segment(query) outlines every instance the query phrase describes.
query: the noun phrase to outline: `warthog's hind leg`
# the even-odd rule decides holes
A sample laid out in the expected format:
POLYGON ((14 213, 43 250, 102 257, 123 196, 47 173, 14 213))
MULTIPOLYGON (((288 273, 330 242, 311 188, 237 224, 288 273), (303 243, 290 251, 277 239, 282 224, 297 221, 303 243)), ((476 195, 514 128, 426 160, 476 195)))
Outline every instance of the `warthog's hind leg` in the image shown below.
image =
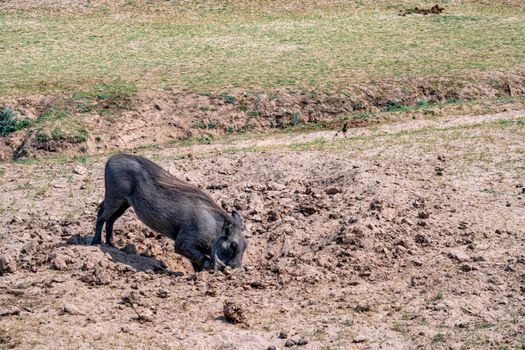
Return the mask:
POLYGON ((121 216, 123 215, 126 210, 131 206, 127 203, 127 202, 124 204, 107 219, 106 224, 106 244, 110 245, 114 245, 112 240, 113 236, 112 230, 113 232, 113 225, 116 220, 121 216))

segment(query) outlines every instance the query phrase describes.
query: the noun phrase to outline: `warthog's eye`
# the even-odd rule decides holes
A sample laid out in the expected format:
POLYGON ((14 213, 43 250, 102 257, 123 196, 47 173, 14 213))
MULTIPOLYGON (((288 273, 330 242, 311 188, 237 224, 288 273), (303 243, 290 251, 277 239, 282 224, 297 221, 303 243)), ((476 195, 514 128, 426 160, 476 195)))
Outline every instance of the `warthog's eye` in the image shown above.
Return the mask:
POLYGON ((231 248, 235 250, 238 250, 238 246, 237 242, 232 242, 231 244, 231 248))

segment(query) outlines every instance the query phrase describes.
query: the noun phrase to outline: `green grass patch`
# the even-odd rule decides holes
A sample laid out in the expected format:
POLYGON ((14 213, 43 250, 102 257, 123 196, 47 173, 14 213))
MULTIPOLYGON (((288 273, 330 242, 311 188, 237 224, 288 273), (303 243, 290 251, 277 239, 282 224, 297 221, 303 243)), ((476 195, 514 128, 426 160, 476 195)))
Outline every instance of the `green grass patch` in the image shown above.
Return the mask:
MULTIPOLYGON (((523 68, 525 60, 525 11, 523 6, 511 6, 501 1, 492 2, 488 5, 473 1, 456 1, 445 4, 445 13, 438 16, 397 16, 399 9, 415 5, 422 6, 420 1, 397 3, 364 1, 345 3, 330 1, 308 2, 293 0, 256 2, 202 1, 139 2, 126 6, 116 4, 103 8, 96 5, 76 13, 38 6, 19 6, 17 10, 10 10, 11 4, 4 5, 4 14, 0 18, 0 96, 42 93, 88 91, 84 96, 110 101, 123 92, 156 88, 171 88, 201 92, 222 92, 237 89, 256 91, 285 87, 295 87, 305 90, 334 90, 376 81, 434 76, 475 82, 481 71, 512 71, 523 68)), ((222 97, 226 103, 233 103, 236 97, 225 92, 222 97)), ((89 104, 79 105, 79 110, 89 110, 89 104)))
POLYGON ((445 334, 441 333, 438 333, 432 338, 432 342, 435 343, 444 343, 446 341, 446 337, 445 334))
POLYGON ((440 291, 439 290, 429 301, 430 303, 435 304, 440 301, 443 300, 443 293, 440 291))
POLYGON ((22 119, 16 118, 14 112, 11 108, 5 107, 0 112, 0 137, 4 137, 13 132, 26 128, 30 126, 32 122, 31 120, 26 118, 22 119))

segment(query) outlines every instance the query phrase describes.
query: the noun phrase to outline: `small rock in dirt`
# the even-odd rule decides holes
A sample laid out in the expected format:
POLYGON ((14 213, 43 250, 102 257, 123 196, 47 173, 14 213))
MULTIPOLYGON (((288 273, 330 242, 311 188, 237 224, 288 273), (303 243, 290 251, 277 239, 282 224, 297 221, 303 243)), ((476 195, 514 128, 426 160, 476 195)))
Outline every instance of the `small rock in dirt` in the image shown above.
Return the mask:
POLYGON ((89 272, 80 278, 81 281, 92 285, 105 285, 110 283, 112 279, 108 272, 103 268, 101 267, 96 267, 93 272, 89 272))
POLYGON ((414 266, 420 267, 424 264, 418 259, 412 259, 411 262, 412 262, 414 266))
POLYGON ((341 216, 337 213, 329 213, 328 217, 330 218, 328 219, 337 219, 341 216))
POLYGON ((290 339, 289 339, 285 342, 284 346, 287 347, 292 347, 297 343, 294 340, 290 339))
POLYGON ((460 249, 454 249, 448 252, 448 257, 451 259, 456 260, 460 262, 466 262, 470 261, 470 256, 460 249))
POLYGON ((446 162, 446 157, 443 155, 438 155, 437 159, 440 161, 445 162, 446 162))
POLYGON ((295 343, 299 346, 303 346, 308 344, 309 342, 307 338, 301 338, 295 343))
POLYGON ((382 215, 387 221, 392 221, 394 220, 396 216, 396 212, 394 209, 390 208, 385 208, 382 212, 381 216, 382 215))
POLYGON ((255 193, 251 193, 249 197, 249 203, 251 212, 256 213, 261 213, 265 210, 265 205, 262 199, 255 193))
POLYGON ((458 229, 463 229, 461 230, 467 229, 468 225, 467 222, 461 221, 458 226, 458 229))
POLYGON ((421 245, 424 246, 428 245, 429 243, 428 239, 423 235, 419 234, 416 234, 416 237, 415 235, 414 240, 416 243, 421 245))
POLYGON ((266 189, 270 191, 281 191, 287 188, 286 187, 284 184, 283 184, 272 182, 268 182, 266 186, 266 189))
POLYGON ((271 345, 267 347, 267 350, 277 350, 277 347, 275 345, 271 345))
POLYGON ((7 258, 4 256, 0 256, 0 273, 4 271, 5 269, 6 271, 7 265, 7 258))
POLYGON ((503 283, 502 279, 496 276, 493 276, 488 279, 489 284, 490 283, 496 285, 502 285, 503 283))
POLYGON ((81 313, 79 309, 74 305, 66 303, 65 303, 62 308, 63 312, 72 315, 80 315, 81 313))
POLYGON ((81 166, 76 166, 75 168, 74 166, 73 173, 78 175, 82 175, 86 174, 87 170, 85 167, 81 166))
POLYGON ((317 212, 317 208, 313 207, 315 206, 307 205, 301 205, 299 208, 299 210, 303 215, 308 216, 309 216, 317 212))
POLYGON ((426 211, 419 211, 418 214, 418 218, 421 219, 428 219, 430 215, 430 213, 426 211))
POLYGON ((268 216, 267 217, 268 221, 272 222, 275 221, 279 220, 281 217, 281 215, 277 212, 273 210, 272 210, 268 212, 268 216))
POLYGON ((166 290, 162 289, 159 289, 157 292, 157 296, 160 298, 166 298, 170 295, 169 294, 166 290))
POLYGON ((455 324, 455 327, 462 329, 467 328, 468 326, 468 321, 460 321, 455 324))
POLYGON ((37 245, 35 241, 34 240, 30 240, 23 245, 21 249, 21 253, 26 254, 30 254, 36 251, 37 247, 37 245))
POLYGON ((460 266, 460 270, 463 272, 469 272, 473 270, 473 267, 467 264, 463 264, 460 266))
POLYGON ((136 308, 138 309, 134 309, 137 315, 137 319, 141 322, 153 322, 153 320, 154 316, 152 311, 150 309, 146 308, 136 308))
POLYGON ((67 267, 67 265, 65 261, 62 257, 58 256, 53 259, 52 264, 53 268, 54 268, 57 270, 65 270, 67 267))
POLYGON ((128 243, 123 249, 124 252, 128 254, 136 255, 138 254, 137 251, 136 245, 132 243, 128 243))
POLYGON ((19 315, 21 311, 20 308, 16 307, 11 307, 4 309, 0 309, 0 317, 8 316, 19 315))
POLYGON ((332 188, 327 188, 325 191, 326 194, 330 195, 334 195, 338 193, 341 193, 341 190, 340 189, 335 187, 330 187, 332 188))
POLYGON ((278 338, 283 339, 284 339, 288 338, 288 334, 286 332, 282 331, 281 331, 278 336, 278 338))
POLYGON ((373 200, 369 205, 369 210, 372 211, 376 211, 381 212, 383 208, 383 205, 381 201, 376 199, 377 200, 373 200))
POLYGON ((224 302, 223 311, 224 315, 228 321, 234 324, 246 324, 247 321, 245 313, 241 305, 240 305, 233 301, 226 301, 224 302))
POLYGON ((211 184, 207 186, 207 189, 212 190, 221 190, 228 187, 228 185, 226 184, 211 184))
POLYGON ((404 217, 401 221, 402 224, 406 224, 410 226, 413 226, 414 223, 410 220, 405 218, 404 217))
POLYGON ((354 337, 352 341, 354 343, 362 343, 367 341, 369 339, 363 335, 358 335, 354 337))

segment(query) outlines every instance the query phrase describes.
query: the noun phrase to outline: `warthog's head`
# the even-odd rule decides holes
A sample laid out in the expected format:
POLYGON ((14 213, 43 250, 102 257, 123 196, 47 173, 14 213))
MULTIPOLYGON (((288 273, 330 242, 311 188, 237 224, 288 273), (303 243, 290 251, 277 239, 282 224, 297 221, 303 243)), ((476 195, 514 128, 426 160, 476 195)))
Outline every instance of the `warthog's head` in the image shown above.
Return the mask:
POLYGON ((244 252, 247 246, 247 242, 242 232, 242 228, 243 224, 240 215, 236 211, 232 211, 232 222, 224 225, 221 235, 212 245, 210 255, 216 270, 221 270, 228 266, 235 268, 240 266, 244 252))

